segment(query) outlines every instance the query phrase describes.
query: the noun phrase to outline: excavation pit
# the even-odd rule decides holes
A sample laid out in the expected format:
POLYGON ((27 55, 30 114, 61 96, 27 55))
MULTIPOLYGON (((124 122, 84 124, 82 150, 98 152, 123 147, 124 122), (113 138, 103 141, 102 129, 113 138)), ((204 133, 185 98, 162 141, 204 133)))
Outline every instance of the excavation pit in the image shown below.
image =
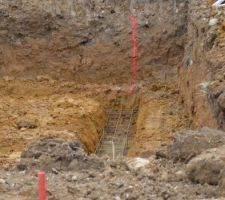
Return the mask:
POLYGON ((98 85, 78 85, 72 82, 58 82, 52 83, 49 81, 39 82, 15 80, 9 82, 1 79, 0 84, 8 86, 1 90, 4 95, 1 99, 1 103, 2 109, 0 114, 3 125, 0 129, 1 135, 0 139, 1 143, 1 164, 13 163, 19 160, 21 152, 29 145, 40 140, 52 138, 60 138, 67 141, 74 140, 78 140, 81 144, 84 150, 89 154, 95 153, 99 156, 107 156, 111 159, 119 157, 145 156, 154 154, 156 149, 167 145, 171 140, 171 132, 176 129, 178 130, 186 126, 186 119, 182 117, 183 113, 182 106, 178 104, 176 100, 179 95, 174 92, 177 88, 169 83, 158 83, 147 85, 139 89, 136 94, 129 93, 129 85, 125 86, 121 89, 120 87, 111 85, 106 86, 98 85), (7 122, 5 120, 6 115, 11 120, 7 122), (148 94, 146 90, 152 91, 148 94), (172 93, 176 94, 167 96, 172 93))
MULTIPOLYGON (((174 0, 130 1, 94 0, 90 1, 70 0, 14 0, 0 2, 0 167, 0 199, 21 200, 37 199, 37 180, 35 175, 38 169, 46 170, 48 199, 60 200, 87 199, 139 199, 143 200, 154 199, 218 199, 224 197, 224 147, 197 155, 202 165, 195 161, 189 170, 196 169, 196 173, 202 172, 211 180, 210 174, 216 173, 218 186, 195 184, 194 179, 187 176, 187 164, 176 159, 170 161, 166 151, 169 143, 175 138, 174 133, 187 134, 186 128, 194 130, 204 126, 225 130, 225 80, 224 76, 225 68, 224 62, 225 40, 224 6, 214 7, 215 0, 202 1, 190 0, 174 0), (213 166, 215 157, 220 166, 205 168, 205 159, 213 166), (134 82, 139 90, 132 94, 134 82), (22 163, 22 159, 28 159, 28 163, 22 163), (137 165, 143 161, 146 165, 137 165), (134 100, 138 99, 138 106, 134 100), (217 156, 218 151, 221 155, 217 156)), ((201 184, 206 180, 201 179, 201 184)))

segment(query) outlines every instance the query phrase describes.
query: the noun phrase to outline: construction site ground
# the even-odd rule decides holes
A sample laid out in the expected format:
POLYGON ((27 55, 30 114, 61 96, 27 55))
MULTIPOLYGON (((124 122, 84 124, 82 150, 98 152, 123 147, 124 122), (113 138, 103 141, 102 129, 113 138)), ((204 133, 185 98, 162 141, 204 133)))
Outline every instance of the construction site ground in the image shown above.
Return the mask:
MULTIPOLYGON (((14 200, 37 199, 37 168, 32 169, 32 163, 21 164, 21 152, 38 141, 48 139, 53 140, 59 138, 65 141, 80 141, 87 153, 97 153, 101 158, 94 157, 92 163, 87 166, 85 159, 79 160, 82 167, 77 169, 62 171, 50 163, 51 168, 46 169, 47 165, 42 166, 38 169, 47 170, 47 187, 49 199, 148 199, 160 199, 171 194, 172 185, 168 186, 164 185, 171 169, 175 180, 180 176, 175 174, 178 169, 168 166, 153 159, 157 150, 164 151, 173 138, 172 131, 184 129, 189 125, 189 121, 179 102, 179 94, 175 84, 163 82, 145 83, 135 92, 130 92, 130 84, 116 85, 92 84, 80 85, 75 82, 58 82, 50 80, 41 80, 39 81, 2 79, 1 84, 1 149, 1 185, 0 190, 2 195, 0 199, 10 199, 14 200), (124 158, 116 154, 115 161, 113 161, 111 139, 106 140, 110 143, 105 151, 101 150, 101 144, 99 144, 104 128, 107 128, 107 111, 111 110, 112 114, 121 109, 126 110, 135 109, 135 117, 132 121, 132 129, 127 128, 128 135, 121 131, 122 127, 118 124, 118 134, 125 134, 122 138, 115 137, 123 144, 122 139, 129 137, 129 145, 125 150, 124 158), (150 161, 152 167, 141 170, 135 168, 137 162, 131 159, 137 156, 154 160, 150 161), (148 188, 152 188, 152 192, 147 192, 148 188), (104 163, 103 166, 97 162, 104 163)), ((184 189, 181 182, 176 195, 186 196, 186 193, 180 194, 184 189)), ((49 163, 48 159, 44 158, 46 163, 49 163)), ((125 116, 129 114, 121 113, 125 116)), ((114 119, 114 123, 119 121, 114 119)))
POLYGON ((215 0, 165 0, 155 1, 71 0, 16 0, 12 1, 0 1, 0 200, 38 200, 38 172, 42 171, 46 173, 46 191, 48 200, 206 200, 225 199, 225 55, 225 13, 224 6, 214 7, 215 0))

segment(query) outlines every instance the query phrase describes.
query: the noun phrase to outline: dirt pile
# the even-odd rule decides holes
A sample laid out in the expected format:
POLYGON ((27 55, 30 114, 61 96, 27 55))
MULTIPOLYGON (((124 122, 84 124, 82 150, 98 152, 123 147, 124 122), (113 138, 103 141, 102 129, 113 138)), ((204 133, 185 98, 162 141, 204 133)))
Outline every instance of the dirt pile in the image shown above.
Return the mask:
POLYGON ((52 169, 59 170, 77 170, 82 169, 95 168, 99 169, 105 165, 102 161, 98 161, 97 158, 92 158, 85 153, 79 141, 74 141, 66 142, 61 139, 48 139, 32 145, 22 152, 21 156, 21 160, 17 167, 18 169, 22 171, 26 170, 39 169, 46 171, 51 171, 52 169))
POLYGON ((199 132, 195 131, 184 131, 180 133, 181 135, 176 136, 175 140, 168 148, 168 158, 176 162, 179 161, 184 164, 184 168, 187 176, 193 183, 202 184, 219 185, 219 193, 223 192, 224 180, 224 172, 225 168, 224 167, 225 157, 224 153, 225 143, 224 132, 211 129, 207 128, 202 128, 199 132))
POLYGON ((214 185, 218 185, 218 184, 223 177, 223 173, 225 169, 224 167, 225 161, 225 157, 224 153, 225 147, 224 145, 217 148, 210 149, 201 153, 201 154, 197 156, 190 161, 187 166, 187 172, 189 177, 193 182, 198 183, 204 184, 206 183, 214 185))
POLYGON ((169 159, 173 159, 175 161, 180 161, 187 162, 194 157, 198 155, 204 151, 210 148, 213 148, 218 147, 225 144, 225 135, 223 131, 220 131, 212 129, 207 128, 203 128, 199 131, 183 131, 179 132, 175 138, 174 142, 168 146, 168 157, 169 159))

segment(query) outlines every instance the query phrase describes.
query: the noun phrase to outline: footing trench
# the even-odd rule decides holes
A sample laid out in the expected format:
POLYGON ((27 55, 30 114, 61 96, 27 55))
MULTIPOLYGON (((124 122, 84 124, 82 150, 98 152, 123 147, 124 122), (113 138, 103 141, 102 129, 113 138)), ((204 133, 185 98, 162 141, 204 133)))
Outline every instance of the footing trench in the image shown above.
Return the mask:
POLYGON ((114 109, 112 110, 108 110, 108 118, 107 123, 103 131, 103 133, 99 143, 96 149, 96 154, 100 156, 106 155, 107 156, 113 159, 126 155, 130 145, 135 129, 134 127, 137 114, 137 110, 136 108, 128 109, 122 109, 122 108, 118 110, 114 109))

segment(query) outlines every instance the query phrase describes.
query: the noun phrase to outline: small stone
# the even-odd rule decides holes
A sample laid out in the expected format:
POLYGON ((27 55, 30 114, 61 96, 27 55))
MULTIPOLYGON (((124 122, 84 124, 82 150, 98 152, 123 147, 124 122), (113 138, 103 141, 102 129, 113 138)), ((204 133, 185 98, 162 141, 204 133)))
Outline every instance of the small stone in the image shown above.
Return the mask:
POLYGON ((163 172, 161 176, 161 178, 162 180, 167 182, 169 179, 169 174, 167 172, 163 172))
POLYGON ((123 187, 124 185, 123 181, 122 180, 118 180, 116 184, 116 185, 118 189, 123 187))
POLYGON ((6 182, 6 180, 4 179, 0 179, 0 184, 5 184, 6 182))
POLYGON ((115 200, 121 200, 121 199, 118 195, 117 197, 116 195, 115 200))
POLYGON ((55 174, 59 174, 59 171, 57 169, 53 168, 52 167, 52 172, 55 174))
POLYGON ((218 23, 218 19, 216 18, 212 18, 214 19, 210 19, 209 24, 209 26, 213 26, 217 24, 218 23))
POLYGON ((150 161, 146 159, 137 157, 138 158, 134 158, 127 161, 128 167, 131 169, 138 169, 144 167, 145 167, 150 164, 150 161))
POLYGON ((75 175, 73 176, 72 177, 72 181, 77 181, 78 179, 79 178, 75 175))
POLYGON ((184 180, 184 179, 186 176, 185 172, 180 170, 181 171, 177 171, 175 174, 175 175, 178 179, 179 181, 184 180))

